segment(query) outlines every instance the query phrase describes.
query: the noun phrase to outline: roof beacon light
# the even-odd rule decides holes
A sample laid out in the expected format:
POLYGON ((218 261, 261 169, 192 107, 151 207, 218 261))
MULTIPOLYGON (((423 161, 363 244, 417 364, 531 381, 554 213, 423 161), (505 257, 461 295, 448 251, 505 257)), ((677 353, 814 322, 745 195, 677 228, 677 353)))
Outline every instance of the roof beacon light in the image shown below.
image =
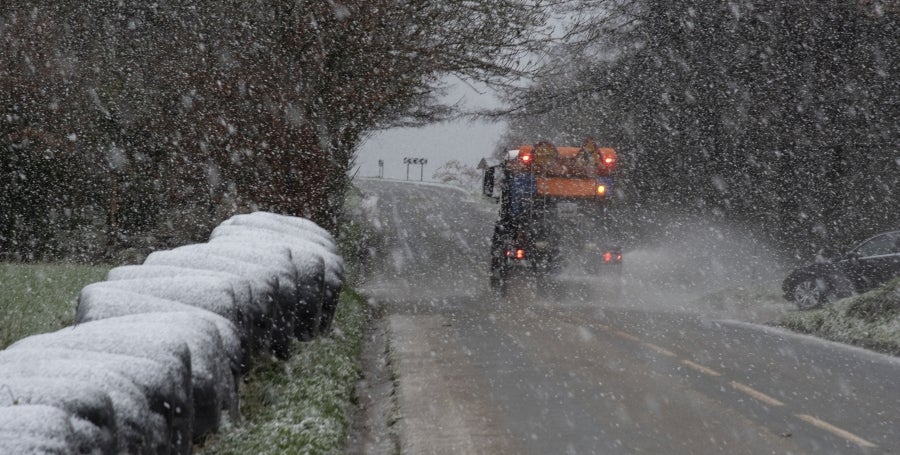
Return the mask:
POLYGON ((518 156, 521 162, 526 165, 531 163, 533 159, 533 155, 531 150, 520 150, 519 154, 518 156))
POLYGON ((600 160, 607 169, 612 170, 615 166, 617 159, 617 155, 614 149, 610 148, 601 148, 598 150, 600 155, 600 160))

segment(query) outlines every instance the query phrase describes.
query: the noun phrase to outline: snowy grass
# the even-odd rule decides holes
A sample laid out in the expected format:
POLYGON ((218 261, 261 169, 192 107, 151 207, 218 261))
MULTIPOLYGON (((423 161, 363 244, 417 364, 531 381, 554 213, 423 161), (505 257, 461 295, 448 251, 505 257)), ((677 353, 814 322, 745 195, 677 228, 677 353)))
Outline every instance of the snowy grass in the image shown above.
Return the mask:
POLYGON ((0 267, 0 323, 0 349, 5 348, 14 341, 33 334, 53 331, 69 325, 73 322, 77 296, 81 289, 87 284, 102 280, 109 267, 66 264, 24 264, 2 263, 0 267))
POLYGON ((894 355, 900 355, 900 278, 896 278, 884 286, 863 294, 841 300, 823 309, 792 313, 785 316, 777 323, 781 326, 799 332, 809 334, 836 341, 851 344, 894 355))
POLYGON ((304 454, 333 454, 342 453, 353 411, 353 395, 355 384, 359 377, 359 358, 366 321, 366 299, 345 287, 338 307, 332 335, 304 343, 295 343, 293 356, 285 362, 272 361, 258 366, 246 379, 241 391, 243 421, 222 430, 196 451, 202 454, 304 454))

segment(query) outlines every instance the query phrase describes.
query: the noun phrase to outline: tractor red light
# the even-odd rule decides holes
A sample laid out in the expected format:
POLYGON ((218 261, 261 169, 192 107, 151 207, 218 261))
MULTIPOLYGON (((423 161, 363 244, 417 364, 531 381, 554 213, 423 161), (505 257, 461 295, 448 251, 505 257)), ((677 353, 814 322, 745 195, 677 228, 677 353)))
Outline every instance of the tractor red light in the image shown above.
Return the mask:
POLYGON ((521 249, 517 249, 515 253, 515 255, 516 259, 520 259, 518 260, 524 259, 525 255, 525 250, 521 249))
POLYGON ((610 252, 605 252, 603 255, 603 261, 607 263, 612 262, 613 254, 610 252))

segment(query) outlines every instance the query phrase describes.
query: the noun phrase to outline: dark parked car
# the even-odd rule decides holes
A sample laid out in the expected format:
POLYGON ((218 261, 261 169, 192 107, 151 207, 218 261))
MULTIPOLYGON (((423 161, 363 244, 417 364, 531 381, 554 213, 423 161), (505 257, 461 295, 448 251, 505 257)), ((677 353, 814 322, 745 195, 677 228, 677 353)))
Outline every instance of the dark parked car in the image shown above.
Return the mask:
POLYGON ((900 231, 894 231, 879 234, 861 243, 848 252, 829 259, 820 260, 794 269, 783 282, 782 288, 786 299, 794 301, 800 309, 813 308, 840 298, 870 290, 900 275, 900 231))

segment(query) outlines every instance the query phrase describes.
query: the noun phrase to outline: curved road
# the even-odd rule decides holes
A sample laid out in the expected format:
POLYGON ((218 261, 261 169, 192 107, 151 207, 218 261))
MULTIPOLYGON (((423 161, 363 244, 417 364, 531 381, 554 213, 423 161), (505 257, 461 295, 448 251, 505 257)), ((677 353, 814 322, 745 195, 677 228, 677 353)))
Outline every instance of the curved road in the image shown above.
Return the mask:
POLYGON ((372 180, 357 182, 367 196, 364 205, 386 238, 376 275, 363 289, 387 309, 388 340, 396 379, 397 430, 402 454, 450 453, 753 454, 877 454, 900 452, 900 361, 896 358, 722 317, 761 319, 738 313, 712 315, 686 309, 675 292, 668 311, 631 300, 627 288, 623 301, 604 300, 602 291, 542 298, 522 281, 510 298, 497 300, 487 289, 489 242, 497 206, 450 187, 372 180))

